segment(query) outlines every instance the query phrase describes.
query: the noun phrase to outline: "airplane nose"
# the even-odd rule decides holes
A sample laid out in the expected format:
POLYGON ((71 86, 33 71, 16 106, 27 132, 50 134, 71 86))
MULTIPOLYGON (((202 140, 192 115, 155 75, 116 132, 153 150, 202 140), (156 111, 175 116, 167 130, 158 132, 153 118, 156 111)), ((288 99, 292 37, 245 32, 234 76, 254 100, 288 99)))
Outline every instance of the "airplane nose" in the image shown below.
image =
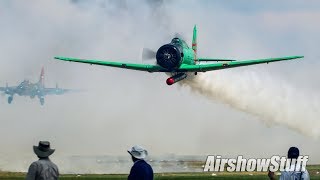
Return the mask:
POLYGON ((171 58, 171 54, 169 53, 164 53, 164 57, 167 61, 168 60, 171 58))
POLYGON ((179 66, 181 62, 181 54, 178 48, 175 46, 171 44, 167 44, 162 46, 158 49, 158 50, 156 54, 157 64, 158 64, 163 67, 169 69, 173 69, 179 66))

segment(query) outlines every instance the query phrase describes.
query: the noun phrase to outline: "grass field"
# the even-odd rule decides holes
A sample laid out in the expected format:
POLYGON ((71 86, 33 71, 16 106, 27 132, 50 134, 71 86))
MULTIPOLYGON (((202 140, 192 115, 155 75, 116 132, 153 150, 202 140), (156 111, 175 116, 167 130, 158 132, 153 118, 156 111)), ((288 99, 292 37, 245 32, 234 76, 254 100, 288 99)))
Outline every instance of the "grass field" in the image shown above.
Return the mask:
MULTIPOLYGON (((237 173, 219 172, 214 174, 210 173, 196 172, 198 173, 159 173, 155 174, 155 180, 197 180, 214 179, 233 180, 237 179, 262 180, 268 180, 267 174, 263 172, 245 172, 237 173)), ((61 175, 60 180, 84 179, 93 180, 98 179, 123 180, 127 179, 127 174, 84 174, 80 175, 68 174, 64 174, 66 175, 61 175)), ((0 172, 0 179, 25 179, 25 173, 15 172, 0 172)), ((307 168, 312 180, 320 180, 320 165, 308 165, 307 168)))
MULTIPOLYGON (((155 174, 155 180, 200 180, 213 179, 234 180, 238 179, 261 180, 267 180, 269 179, 265 173, 252 173, 250 176, 249 173, 217 173, 217 175, 212 176, 212 173, 165 173, 161 174, 155 174)), ((127 179, 127 175, 121 174, 111 174, 107 175, 101 174, 97 175, 96 174, 88 175, 90 174, 86 175, 63 175, 59 178, 62 180, 83 179, 94 180, 98 179, 123 180, 127 179)), ((0 174, 0 179, 24 179, 25 177, 25 173, 3 172, 1 173, 0 174)), ((315 180, 319 180, 320 179, 320 175, 313 175, 312 174, 311 179, 315 180)))
MULTIPOLYGON (((162 174, 155 174, 155 180, 189 180, 198 179, 202 180, 209 179, 253 179, 251 180, 258 179, 268 179, 266 175, 261 175, 263 174, 257 175, 222 175, 212 176, 212 173, 166 173, 162 174)), ((96 179, 124 180, 127 179, 127 175, 119 174, 113 174, 111 175, 63 175, 59 178, 62 180, 83 179, 95 180, 96 179)), ((1 173, 0 174, 0 179, 24 179, 25 177, 25 173, 3 172, 1 173)))

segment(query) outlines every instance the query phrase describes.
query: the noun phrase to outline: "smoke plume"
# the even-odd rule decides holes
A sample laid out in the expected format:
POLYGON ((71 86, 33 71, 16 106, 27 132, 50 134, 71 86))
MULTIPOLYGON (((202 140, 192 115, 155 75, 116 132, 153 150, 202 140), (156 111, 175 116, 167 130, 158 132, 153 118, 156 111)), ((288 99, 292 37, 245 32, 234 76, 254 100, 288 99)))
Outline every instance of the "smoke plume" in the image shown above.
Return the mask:
POLYGON ((320 132, 320 122, 318 118, 320 115, 320 100, 316 93, 308 93, 290 85, 266 73, 248 71, 244 73, 236 72, 222 72, 220 71, 216 73, 206 73, 187 80, 183 85, 189 87, 194 92, 198 93, 211 99, 228 105, 233 108, 253 115, 264 122, 269 125, 276 124, 282 125, 306 135, 314 137, 318 137, 320 132))

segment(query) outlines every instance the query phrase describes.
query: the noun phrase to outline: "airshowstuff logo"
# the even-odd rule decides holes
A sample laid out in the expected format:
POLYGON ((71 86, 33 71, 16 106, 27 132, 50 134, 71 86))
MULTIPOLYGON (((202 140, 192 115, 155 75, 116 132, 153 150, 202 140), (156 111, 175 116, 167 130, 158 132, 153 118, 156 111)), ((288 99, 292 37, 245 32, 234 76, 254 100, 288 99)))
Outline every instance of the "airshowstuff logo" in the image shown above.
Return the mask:
POLYGON ((254 171, 261 172, 273 171, 271 172, 280 171, 306 171, 306 166, 309 156, 300 156, 296 159, 289 159, 285 157, 277 156, 273 156, 270 158, 249 158, 247 159, 240 155, 236 158, 223 158, 217 154, 217 156, 209 155, 206 160, 203 171, 206 172, 219 172, 223 171, 234 172, 238 172, 245 171, 250 172, 254 171))

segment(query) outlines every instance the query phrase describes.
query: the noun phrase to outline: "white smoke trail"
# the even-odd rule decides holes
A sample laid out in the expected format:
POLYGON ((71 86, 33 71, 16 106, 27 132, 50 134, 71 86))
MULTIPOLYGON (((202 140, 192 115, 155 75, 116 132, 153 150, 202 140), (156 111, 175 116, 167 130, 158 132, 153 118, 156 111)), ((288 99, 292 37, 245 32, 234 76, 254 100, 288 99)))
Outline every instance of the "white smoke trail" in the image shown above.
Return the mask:
POLYGON ((307 93, 289 85, 289 84, 273 77, 265 73, 245 72, 223 71, 201 74, 184 82, 182 86, 189 86, 193 92, 196 92, 211 99, 228 105, 235 109, 254 115, 268 124, 274 124, 283 125, 289 128, 297 131, 305 135, 317 138, 320 134, 320 110, 320 98, 314 93, 307 93))

